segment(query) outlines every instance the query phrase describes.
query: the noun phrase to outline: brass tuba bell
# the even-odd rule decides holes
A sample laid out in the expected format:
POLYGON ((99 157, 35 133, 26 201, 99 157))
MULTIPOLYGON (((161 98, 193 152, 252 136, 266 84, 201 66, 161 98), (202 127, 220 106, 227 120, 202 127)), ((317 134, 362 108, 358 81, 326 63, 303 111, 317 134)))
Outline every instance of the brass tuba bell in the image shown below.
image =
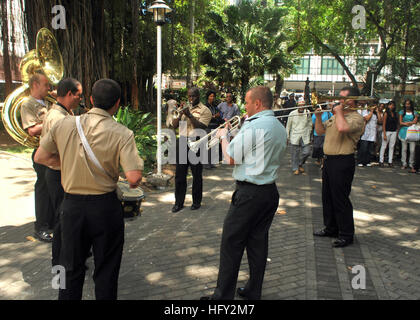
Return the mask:
MULTIPOLYGON (((4 126, 6 130, 12 138, 21 144, 31 148, 36 148, 39 144, 39 138, 31 136, 22 128, 20 113, 20 109, 22 104, 28 97, 30 93, 28 82, 31 77, 36 71, 40 70, 45 74, 52 85, 57 85, 62 78, 64 73, 63 60, 56 40, 52 33, 47 28, 41 28, 37 34, 36 41, 36 49, 29 51, 23 58, 20 65, 20 69, 23 83, 20 87, 13 91, 5 100, 1 115, 4 126)), ((55 103, 55 99, 50 95, 45 98, 51 103, 55 103)))

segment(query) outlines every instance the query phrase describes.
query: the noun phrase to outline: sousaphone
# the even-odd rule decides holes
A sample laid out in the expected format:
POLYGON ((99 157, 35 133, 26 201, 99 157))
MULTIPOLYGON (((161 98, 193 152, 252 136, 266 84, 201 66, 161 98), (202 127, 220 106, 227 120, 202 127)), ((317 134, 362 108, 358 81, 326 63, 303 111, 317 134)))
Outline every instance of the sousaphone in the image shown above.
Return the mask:
MULTIPOLYGON (((23 83, 20 87, 13 91, 5 100, 1 115, 4 126, 6 130, 13 139, 25 146, 32 148, 37 148, 39 144, 39 138, 30 136, 22 127, 20 113, 20 109, 23 102, 29 97, 30 93, 28 82, 32 75, 39 70, 43 72, 47 77, 51 85, 57 85, 62 78, 64 70, 62 57, 56 40, 52 33, 47 28, 41 28, 37 34, 36 41, 36 49, 29 51, 23 58, 20 65, 20 69, 23 83)), ((45 99, 50 102, 55 104, 55 99, 49 95, 45 99)))

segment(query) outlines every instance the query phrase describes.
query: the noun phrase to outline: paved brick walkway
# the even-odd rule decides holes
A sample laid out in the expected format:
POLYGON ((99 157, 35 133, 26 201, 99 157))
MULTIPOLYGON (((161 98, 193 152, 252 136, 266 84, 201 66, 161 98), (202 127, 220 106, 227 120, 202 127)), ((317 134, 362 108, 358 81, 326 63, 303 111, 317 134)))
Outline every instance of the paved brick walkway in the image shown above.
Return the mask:
MULTIPOLYGON (((304 175, 292 176, 288 156, 283 162, 279 173, 278 186, 281 198, 278 212, 271 227, 269 255, 262 298, 267 300, 290 299, 420 299, 420 191, 419 187, 420 176, 395 168, 357 168, 353 186, 352 199, 355 211, 356 239, 354 245, 340 249, 331 248, 331 239, 313 238, 312 231, 322 227, 321 182, 320 170, 311 160, 304 175), (366 268, 366 289, 353 289, 352 282, 357 274, 352 274, 352 268, 358 264, 366 268)), ((178 300, 197 299, 201 296, 211 294, 216 284, 219 259, 219 249, 223 220, 228 208, 234 185, 230 167, 222 166, 214 170, 205 170, 204 196, 202 209, 195 211, 190 211, 191 195, 187 196, 185 209, 175 214, 170 211, 174 201, 173 190, 148 194, 142 206, 144 211, 142 217, 126 223, 126 237, 119 283, 119 299, 174 299, 178 300)), ((31 200, 32 194, 12 195, 10 200, 2 198, 1 217, 13 211, 15 218, 0 219, 0 299, 56 299, 58 291, 51 289, 50 245, 26 240, 33 233, 33 222, 28 220, 27 213, 15 209, 19 202, 25 205, 31 200)), ((30 176, 31 163, 27 161, 13 161, 2 154, 0 160, 3 190, 12 190, 17 186, 26 190, 34 185, 34 176, 30 176), (11 178, 23 172, 28 175, 24 183, 11 178)), ((93 260, 89 258, 84 294, 84 299, 94 299, 94 288, 91 276, 93 269, 93 260)), ((248 276, 248 267, 245 253, 237 285, 244 285, 248 276)))

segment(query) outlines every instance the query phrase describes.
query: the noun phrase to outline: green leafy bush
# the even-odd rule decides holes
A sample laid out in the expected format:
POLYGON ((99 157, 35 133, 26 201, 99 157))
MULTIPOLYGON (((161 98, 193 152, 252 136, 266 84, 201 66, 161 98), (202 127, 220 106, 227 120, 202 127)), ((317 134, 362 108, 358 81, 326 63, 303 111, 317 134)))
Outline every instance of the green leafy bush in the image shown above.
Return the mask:
POLYGON ((125 107, 121 107, 114 118, 119 123, 125 126, 129 129, 133 131, 137 147, 140 157, 144 160, 145 164, 144 172, 152 171, 156 160, 157 143, 156 138, 156 129, 155 125, 156 121, 155 117, 150 113, 144 113, 140 111, 135 111, 127 106, 125 107))

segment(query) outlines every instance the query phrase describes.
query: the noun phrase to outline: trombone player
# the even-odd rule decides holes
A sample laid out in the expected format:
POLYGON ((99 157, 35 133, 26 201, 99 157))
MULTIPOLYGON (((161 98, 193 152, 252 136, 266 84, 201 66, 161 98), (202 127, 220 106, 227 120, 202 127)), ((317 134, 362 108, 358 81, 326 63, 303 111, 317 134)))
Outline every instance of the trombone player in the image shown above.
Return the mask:
POLYGON ((191 106, 183 108, 179 113, 178 117, 172 121, 172 125, 175 130, 180 127, 180 137, 177 141, 177 158, 175 178, 175 204, 172 209, 172 212, 175 213, 183 209, 187 186, 187 179, 188 167, 191 167, 191 171, 193 176, 192 193, 193 203, 190 210, 196 210, 201 207, 202 195, 202 188, 203 182, 202 177, 203 165, 201 162, 203 155, 200 155, 201 158, 199 163, 195 164, 191 163, 188 154, 189 148, 187 145, 187 141, 188 137, 194 135, 194 129, 206 129, 212 117, 212 113, 205 105, 200 102, 200 93, 198 88, 190 88, 188 91, 188 99, 191 105, 191 106), (181 147, 186 149, 186 153, 181 151, 181 147), (187 159, 181 159, 185 154, 187 159), (187 125, 182 125, 182 122, 187 125))
POLYGON ((279 194, 275 182, 277 178, 277 170, 281 162, 286 146, 286 130, 275 117, 272 109, 273 101, 272 92, 266 87, 260 86, 253 88, 246 93, 245 101, 248 118, 239 132, 230 143, 227 138, 227 128, 219 129, 217 135, 222 141, 222 148, 225 160, 229 165, 235 165, 233 176, 236 181, 236 189, 232 196, 231 205, 224 221, 220 251, 220 264, 217 285, 212 297, 202 297, 201 300, 230 300, 234 298, 238 274, 243 253, 246 247, 250 271, 250 277, 245 287, 237 289, 238 296, 254 300, 260 299, 268 252, 268 236, 270 227, 279 202, 279 194), (257 166, 259 170, 254 170, 257 166))
MULTIPOLYGON (((354 231, 353 207, 349 197, 355 170, 355 159, 354 154, 357 148, 357 144, 364 130, 364 119, 355 109, 357 101, 353 100, 341 99, 339 105, 333 108, 333 112, 334 116, 323 123, 320 108, 316 114, 315 129, 317 134, 321 135, 325 134, 325 139, 323 149, 325 157, 324 165, 322 173, 322 191, 323 215, 325 228, 315 232, 314 235, 320 237, 334 237, 338 239, 333 242, 333 247, 344 247, 353 243, 354 231), (344 109, 344 104, 350 107, 349 109, 344 109)), ((360 92, 358 88, 349 86, 342 89, 340 94, 343 98, 347 96, 360 96, 360 92)))
MULTIPOLYGON (((21 110, 22 128, 27 131, 30 136, 40 136, 43 128, 43 122, 48 111, 49 106, 45 100, 49 92, 50 88, 49 81, 46 75, 41 71, 36 71, 29 80, 30 95, 27 100, 22 103, 21 110)), ((54 212, 50 198, 47 185, 46 176, 47 167, 43 165, 34 162, 34 156, 37 150, 35 148, 32 155, 33 167, 37 176, 34 193, 35 199, 35 237, 41 241, 48 242, 52 242, 52 236, 50 232, 54 227, 54 212)))

